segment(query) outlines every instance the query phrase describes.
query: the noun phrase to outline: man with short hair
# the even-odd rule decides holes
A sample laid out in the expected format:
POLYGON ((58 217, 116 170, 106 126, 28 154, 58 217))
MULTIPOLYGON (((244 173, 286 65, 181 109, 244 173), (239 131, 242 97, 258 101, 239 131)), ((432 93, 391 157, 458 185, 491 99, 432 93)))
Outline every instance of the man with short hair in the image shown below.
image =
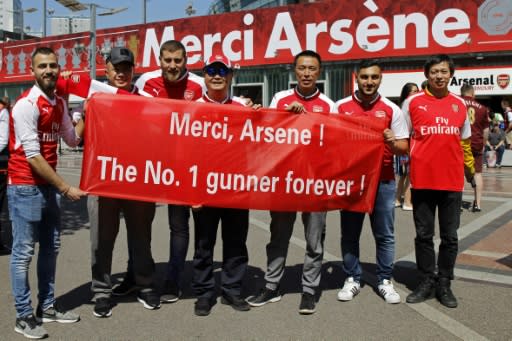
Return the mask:
MULTIPOLYGON (((114 198, 93 196, 88 199, 88 209, 91 225, 91 249, 92 291, 94 295, 95 305, 93 311, 94 317, 111 317, 113 304, 111 300, 112 290, 111 275, 112 257, 114 245, 119 229, 121 214, 123 215, 126 224, 131 266, 133 270, 128 280, 134 283, 133 290, 138 289, 137 300, 143 304, 144 308, 152 310, 160 308, 160 297, 154 287, 153 278, 155 267, 151 252, 151 227, 155 212, 155 203, 114 198)), ((134 72, 134 55, 130 50, 124 47, 114 47, 106 59, 106 75, 109 85, 115 88, 124 90, 125 93, 137 94, 137 88, 132 85, 132 80, 134 72)))
POLYGON ((474 160, 474 166, 475 170, 474 179, 474 199, 471 210, 474 212, 481 212, 481 199, 483 188, 482 170, 483 164, 484 147, 486 143, 489 132, 489 109, 475 100, 475 91, 472 85, 464 83, 461 88, 461 95, 465 102, 467 108, 467 112, 471 126, 471 150, 474 160))
MULTIPOLYGON (((297 84, 295 88, 278 92, 271 102, 270 107, 285 110, 296 113, 310 113, 321 112, 328 113, 334 102, 320 92, 317 86, 317 80, 321 72, 321 56, 314 51, 306 50, 295 56, 294 67, 297 84)), ((270 302, 277 302, 281 300, 281 294, 279 290, 279 285, 284 273, 286 260, 290 239, 292 234, 297 212, 281 212, 271 211, 270 240, 266 247, 267 257, 267 268, 265 276, 266 285, 256 295, 248 298, 248 303, 255 308, 270 302)), ((320 281, 323 256, 326 219, 326 212, 302 212, 302 218, 307 246, 303 268, 302 279, 302 295, 299 310, 299 314, 313 314, 316 310, 316 297, 320 281)))
MULTIPOLYGON (((356 77, 358 88, 352 95, 336 102, 331 111, 344 115, 367 117, 373 120, 383 122, 386 128, 383 132, 384 139, 386 143, 382 160, 378 160, 382 165, 373 212, 369 214, 372 231, 376 245, 377 284, 378 292, 387 303, 398 304, 401 300, 391 281, 394 262, 395 248, 394 225, 394 203, 396 191, 393 163, 393 154, 400 155, 407 153, 409 136, 407 123, 400 108, 386 98, 381 96, 378 91, 382 80, 382 68, 377 60, 362 60, 357 68, 356 77)), ((359 293, 361 285, 362 269, 359 258, 360 250, 360 236, 362 231, 365 213, 342 210, 340 214, 341 222, 341 247, 343 262, 343 269, 347 276, 343 286, 337 296, 339 301, 350 301, 359 293)))
POLYGON ((13 244, 10 265, 11 281, 16 310, 16 318, 15 331, 28 338, 39 339, 47 336, 47 332, 38 322, 34 316, 31 301, 31 292, 28 282, 28 270, 34 250, 35 242, 39 242, 37 269, 38 285, 38 305, 35 315, 43 322, 73 323, 79 320, 79 315, 64 311, 56 302, 54 295, 56 264, 60 243, 60 196, 75 201, 87 194, 78 188, 67 183, 61 176, 56 173, 58 140, 61 136, 68 145, 75 146, 80 142, 84 126, 82 120, 73 128, 65 100, 54 93, 60 69, 55 52, 47 47, 38 47, 32 55, 31 71, 35 79, 35 85, 23 93, 13 107, 10 125, 12 133, 9 138, 10 159, 8 166, 8 205, 13 228, 13 244))
POLYGON ((496 153, 495 158, 495 163, 494 167, 500 168, 504 152, 505 152, 506 138, 505 134, 497 122, 492 122, 491 127, 488 138, 486 142, 486 152, 493 151, 496 153))
MULTIPOLYGON (((193 261, 194 270, 192 283, 197 299, 194 312, 198 316, 208 316, 216 300, 215 293, 215 283, 213 271, 213 256, 219 222, 221 223, 223 256, 221 280, 221 287, 222 295, 221 302, 230 306, 237 311, 249 311, 250 307, 245 300, 241 298, 241 288, 248 264, 248 254, 246 244, 249 225, 249 209, 222 208, 202 206, 193 208, 195 243, 195 249, 193 261)), ((246 106, 246 101, 238 97, 229 96, 230 87, 233 76, 233 71, 230 60, 221 54, 214 54, 206 60, 203 72, 207 91, 198 102, 240 106, 246 106)))
MULTIPOLYGON (((163 43, 160 49, 160 69, 142 74, 135 85, 142 96, 175 99, 196 100, 201 98, 205 88, 203 78, 191 73, 187 69, 187 57, 185 47, 180 41, 170 40, 163 43)), ((168 214, 170 230, 170 249, 166 276, 160 301, 170 303, 178 301, 180 294, 179 284, 181 274, 183 273, 189 240, 189 223, 190 211, 189 206, 169 204, 168 209, 168 214)), ((132 271, 129 266, 125 280, 121 285, 113 290, 115 295, 123 295, 129 292, 134 284, 129 278, 132 271)))
POLYGON ((431 297, 434 292, 441 304, 450 308, 456 308, 458 303, 451 289, 451 282, 454 276, 454 268, 458 251, 458 239, 457 230, 460 225, 460 210, 464 185, 464 166, 470 178, 474 173, 473 158, 471 152, 471 130, 466 107, 463 99, 449 92, 448 87, 455 70, 454 63, 448 55, 441 54, 432 57, 424 64, 424 73, 428 82, 427 89, 406 99, 402 108, 410 125, 411 137, 410 158, 411 170, 410 174, 412 191, 413 215, 416 230, 415 247, 417 267, 420 273, 420 283, 406 299, 407 303, 420 303, 431 297), (435 232, 435 214, 438 209, 439 227, 441 241, 437 261, 437 275, 436 272, 436 258, 433 239, 435 232))

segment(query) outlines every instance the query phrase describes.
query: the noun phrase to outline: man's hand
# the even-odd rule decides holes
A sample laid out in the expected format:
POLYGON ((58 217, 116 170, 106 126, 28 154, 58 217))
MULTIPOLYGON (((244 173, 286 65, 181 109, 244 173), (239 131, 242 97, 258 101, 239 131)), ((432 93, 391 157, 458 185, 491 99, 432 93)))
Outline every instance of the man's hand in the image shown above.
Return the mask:
POLYGON ((296 101, 294 101, 287 106, 285 110, 288 111, 296 113, 306 113, 306 111, 303 105, 303 104, 300 103, 296 101))
POLYGON ((60 77, 62 77, 64 79, 69 79, 69 78, 73 73, 73 71, 69 70, 65 71, 61 71, 60 73, 60 77))
POLYGON ((383 132, 384 141, 391 146, 392 146, 396 139, 394 134, 392 130, 388 128, 386 128, 383 132))
POLYGON ((254 104, 251 98, 246 97, 242 95, 240 96, 239 97, 245 100, 245 105, 249 107, 254 107, 254 104))
POLYGON ((78 188, 73 186, 69 186, 69 188, 61 193, 61 195, 68 199, 72 201, 76 201, 80 199, 82 197, 87 195, 87 193, 78 188))

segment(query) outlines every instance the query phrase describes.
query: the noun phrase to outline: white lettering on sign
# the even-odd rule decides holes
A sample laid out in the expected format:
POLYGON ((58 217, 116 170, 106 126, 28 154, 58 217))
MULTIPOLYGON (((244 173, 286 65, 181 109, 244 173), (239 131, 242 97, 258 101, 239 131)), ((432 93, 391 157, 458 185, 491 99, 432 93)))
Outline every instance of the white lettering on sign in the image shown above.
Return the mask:
MULTIPOLYGON (((188 58, 186 63, 191 65, 207 59, 216 49, 216 45, 220 45, 223 53, 233 62, 244 60, 250 60, 254 59, 254 34, 252 29, 248 29, 243 31, 236 30, 226 33, 224 38, 220 32, 212 33, 205 33, 202 38, 192 34, 186 35, 180 39, 186 49, 188 58), (236 51, 234 47, 240 42, 242 43, 242 49, 236 51)), ((159 53, 160 47, 165 41, 175 39, 174 26, 166 26, 159 40, 154 28, 148 28, 146 32, 143 55, 142 67, 148 67, 153 64, 159 65, 159 53)), ((248 13, 243 16, 243 21, 246 26, 251 26, 254 22, 254 17, 252 13, 248 13)))
MULTIPOLYGON (((350 53, 356 43, 359 48, 368 52, 377 52, 392 48, 393 50, 429 48, 432 44, 431 39, 437 44, 443 47, 456 47, 465 43, 469 39, 470 21, 468 14, 462 10, 451 8, 439 12, 430 23, 428 17, 422 13, 398 14, 390 18, 373 15, 363 18, 357 23, 347 18, 340 18, 329 25, 327 21, 305 23, 303 27, 297 27, 290 12, 276 13, 270 35, 256 41, 265 43, 264 59, 270 61, 278 56, 281 51, 294 55, 305 49, 318 51, 320 38, 323 42, 328 37, 328 52, 334 55, 342 55, 350 53)), ((233 62, 254 60, 254 31, 251 27, 255 21, 253 13, 246 13, 243 18, 243 25, 250 29, 242 30, 233 30, 225 33, 217 32, 206 32, 201 36, 190 34, 178 37, 186 47, 188 55, 188 64, 195 64, 209 57, 213 51, 220 50, 233 62)), ((164 41, 177 37, 173 26, 166 26, 159 38, 153 28, 146 29, 142 67, 158 64, 159 48, 164 41)))

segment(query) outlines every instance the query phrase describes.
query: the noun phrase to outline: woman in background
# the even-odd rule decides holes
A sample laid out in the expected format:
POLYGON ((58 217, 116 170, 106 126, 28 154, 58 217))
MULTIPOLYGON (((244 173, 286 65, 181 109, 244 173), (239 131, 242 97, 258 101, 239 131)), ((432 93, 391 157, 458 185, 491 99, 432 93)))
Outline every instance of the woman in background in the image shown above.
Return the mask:
MULTIPOLYGON (((407 154, 402 156, 395 156, 395 168, 397 188, 395 202, 395 207, 399 207, 401 206, 404 211, 412 211, 411 194, 410 188, 409 173, 409 157, 407 154), (403 198, 403 205, 402 202, 402 196, 403 198)), ((400 108, 405 99, 412 94, 417 93, 419 90, 418 86, 414 83, 410 82, 404 85, 401 91, 399 102, 400 108)))

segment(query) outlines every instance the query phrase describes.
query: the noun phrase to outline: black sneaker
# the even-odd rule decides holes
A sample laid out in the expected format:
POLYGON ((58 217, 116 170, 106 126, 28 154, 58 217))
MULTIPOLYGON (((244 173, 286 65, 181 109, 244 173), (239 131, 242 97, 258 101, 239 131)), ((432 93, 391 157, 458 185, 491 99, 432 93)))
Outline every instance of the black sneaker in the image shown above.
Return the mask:
POLYGON ((302 296, 299 309, 299 313, 302 314, 312 314, 316 311, 315 307, 316 305, 316 301, 315 296, 309 293, 303 293, 302 296))
POLYGON ((143 304, 144 308, 151 310, 157 309, 160 308, 161 304, 160 302, 160 298, 158 294, 155 290, 151 289, 145 289, 139 291, 137 296, 137 300, 141 303, 143 304))
POLYGON ((250 307, 246 300, 243 299, 237 296, 230 295, 224 294, 221 299, 221 303, 227 305, 229 305, 234 309, 238 311, 249 311, 250 307))
POLYGON ((210 314, 212 306, 213 306, 211 299, 206 297, 200 297, 195 303, 194 313, 198 316, 207 316, 210 314))
POLYGON ((99 318, 106 318, 111 316, 112 314, 112 307, 113 305, 110 298, 106 297, 102 297, 97 299, 96 300, 95 305, 93 311, 93 315, 99 318))
POLYGON ((458 304, 456 299, 450 287, 450 280, 446 278, 440 278, 436 287, 436 297, 442 305, 443 305, 450 308, 456 308, 458 304))
POLYGON ((46 323, 52 322, 65 323, 74 323, 80 320, 80 316, 72 311, 65 311, 55 304, 43 311, 40 306, 37 307, 36 312, 36 316, 41 322, 46 323))
POLYGON ((262 306, 266 304, 267 303, 272 303, 280 301, 282 297, 279 291, 279 289, 273 290, 263 287, 257 295, 249 297, 247 301, 251 306, 256 307, 262 306))
POLYGON ((424 279, 412 293, 407 296, 406 301, 408 303, 419 303, 424 301, 427 299, 432 297, 434 292, 434 280, 432 279, 424 279))
POLYGON ((472 212, 481 212, 481 208, 476 204, 476 200, 475 202, 474 200, 472 208, 472 212))
POLYGON ((138 288, 135 283, 133 279, 131 277, 127 276, 128 277, 125 277, 121 284, 117 285, 112 291, 112 295, 117 296, 124 296, 129 294, 137 290, 138 288))
POLYGON ((180 292, 179 288, 176 282, 175 282, 171 280, 167 280, 164 282, 164 286, 160 298, 161 302, 168 303, 173 303, 179 300, 180 292))
POLYGON ((17 318, 14 330, 18 333, 22 334, 26 337, 32 339, 41 339, 47 337, 48 335, 47 331, 40 325, 38 324, 36 319, 34 315, 30 313, 30 315, 23 317, 17 318))

